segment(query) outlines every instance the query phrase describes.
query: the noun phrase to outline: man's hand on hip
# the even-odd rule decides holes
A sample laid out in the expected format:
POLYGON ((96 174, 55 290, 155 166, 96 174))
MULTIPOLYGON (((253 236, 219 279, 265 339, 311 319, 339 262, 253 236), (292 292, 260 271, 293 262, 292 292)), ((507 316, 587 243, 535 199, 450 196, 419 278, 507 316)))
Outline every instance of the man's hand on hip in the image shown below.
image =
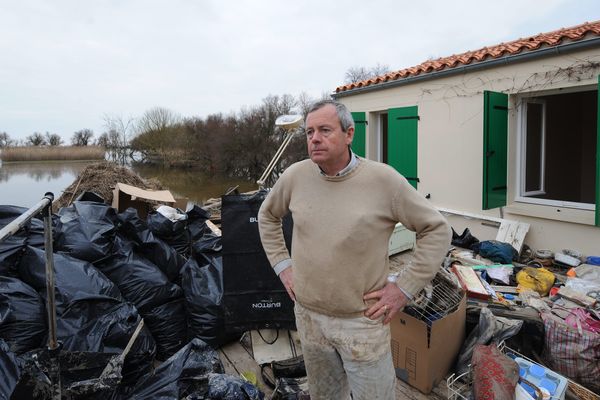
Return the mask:
POLYGON ((295 302, 295 295, 293 289, 293 270, 291 266, 287 268, 280 272, 279 276, 291 299, 295 302))
POLYGON ((398 286, 394 283, 388 282, 382 289, 365 294, 364 300, 376 300, 376 303, 374 304, 365 311, 365 316, 374 320, 378 319, 382 316, 384 316, 383 324, 388 324, 396 313, 404 308, 409 300, 398 286))

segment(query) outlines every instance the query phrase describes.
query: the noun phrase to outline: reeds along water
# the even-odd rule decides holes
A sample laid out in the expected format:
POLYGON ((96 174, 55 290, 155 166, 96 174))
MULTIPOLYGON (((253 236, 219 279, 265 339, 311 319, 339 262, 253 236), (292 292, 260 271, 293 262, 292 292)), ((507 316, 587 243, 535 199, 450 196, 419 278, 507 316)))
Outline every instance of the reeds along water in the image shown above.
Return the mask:
POLYGON ((66 160, 103 160, 105 156, 105 148, 101 146, 29 146, 25 147, 10 147, 2 149, 0 153, 0 159, 4 162, 31 161, 66 160))

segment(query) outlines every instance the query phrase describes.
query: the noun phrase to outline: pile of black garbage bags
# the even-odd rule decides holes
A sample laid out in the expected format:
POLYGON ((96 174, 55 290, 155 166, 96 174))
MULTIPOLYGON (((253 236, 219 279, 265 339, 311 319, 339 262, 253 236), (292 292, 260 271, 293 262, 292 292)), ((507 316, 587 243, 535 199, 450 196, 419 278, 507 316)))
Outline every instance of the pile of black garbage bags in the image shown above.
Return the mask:
MULTIPOLYGON (((210 214, 196 205, 175 220, 153 211, 144 221, 132 207, 119 214, 95 194, 85 193, 69 207, 61 208, 53 218, 53 223, 57 338, 60 344, 61 383, 64 398, 141 399, 262 399, 263 395, 255 386, 225 373, 216 349, 235 338, 224 332, 221 302, 223 291, 223 275, 220 237, 213 234, 206 224, 210 214), (114 385, 91 385, 96 391, 67 390, 82 382, 98 378, 110 360, 123 352, 142 318, 145 324, 123 361, 121 379, 114 385)), ((48 325, 43 222, 34 218, 29 224, 0 245, 0 367, 5 377, 0 380, 0 399, 51 399, 50 358, 47 347, 48 325)), ((0 229, 27 210, 13 206, 0 206, 0 229)))

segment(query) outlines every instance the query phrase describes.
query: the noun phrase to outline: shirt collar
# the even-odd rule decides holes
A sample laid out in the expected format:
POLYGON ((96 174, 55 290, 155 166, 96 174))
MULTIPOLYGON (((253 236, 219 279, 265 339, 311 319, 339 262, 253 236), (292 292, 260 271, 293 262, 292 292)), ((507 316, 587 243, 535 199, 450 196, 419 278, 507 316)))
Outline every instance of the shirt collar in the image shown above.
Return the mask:
MULTIPOLYGON (((348 165, 338 172, 335 176, 338 177, 342 177, 348 174, 357 166, 359 162, 359 158, 354 154, 350 148, 349 147, 350 159, 348 165)), ((324 170, 320 169, 320 172, 322 176, 328 176, 322 171, 324 170)))

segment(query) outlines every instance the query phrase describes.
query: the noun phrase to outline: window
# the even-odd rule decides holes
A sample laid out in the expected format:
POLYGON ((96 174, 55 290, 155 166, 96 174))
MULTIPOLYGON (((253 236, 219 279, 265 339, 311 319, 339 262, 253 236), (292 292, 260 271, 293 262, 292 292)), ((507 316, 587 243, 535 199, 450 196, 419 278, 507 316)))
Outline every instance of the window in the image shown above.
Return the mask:
POLYGON ((587 209, 594 209, 595 200, 597 128, 597 90, 523 98, 520 105, 520 157, 519 192, 517 200, 533 203, 587 209))

